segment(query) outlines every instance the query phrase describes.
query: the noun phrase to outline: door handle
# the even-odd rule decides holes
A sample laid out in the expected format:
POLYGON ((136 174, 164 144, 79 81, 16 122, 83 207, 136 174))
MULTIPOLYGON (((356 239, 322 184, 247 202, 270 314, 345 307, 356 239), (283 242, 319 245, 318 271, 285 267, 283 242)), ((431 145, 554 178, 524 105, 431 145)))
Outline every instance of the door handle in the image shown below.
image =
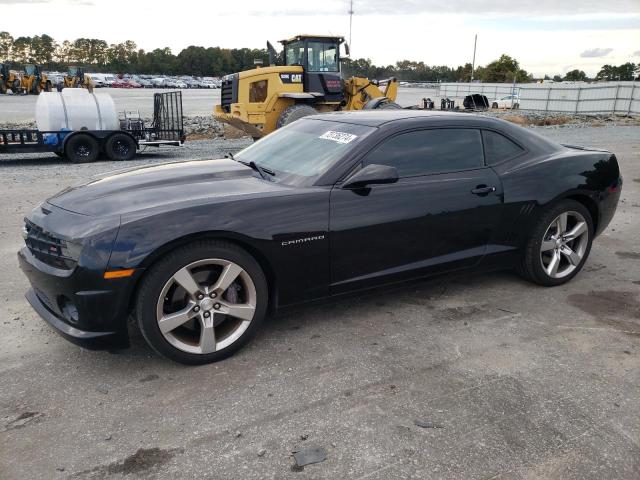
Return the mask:
POLYGON ((471 190, 471 193, 477 195, 481 196, 485 196, 496 191, 496 186, 478 185, 477 187, 471 190))

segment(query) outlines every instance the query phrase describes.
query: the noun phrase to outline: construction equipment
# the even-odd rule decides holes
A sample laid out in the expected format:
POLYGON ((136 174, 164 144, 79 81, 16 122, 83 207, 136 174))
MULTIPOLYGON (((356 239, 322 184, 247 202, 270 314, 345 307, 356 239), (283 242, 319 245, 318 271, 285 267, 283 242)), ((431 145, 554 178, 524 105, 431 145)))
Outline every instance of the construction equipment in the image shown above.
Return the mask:
POLYGON ((302 117, 320 112, 369 109, 400 108, 395 102, 399 82, 394 77, 378 81, 360 77, 341 78, 340 46, 344 44, 346 56, 350 53, 343 37, 299 35, 290 39, 281 41, 285 51, 280 56, 268 41, 270 67, 261 67, 225 76, 221 88, 221 103, 215 107, 214 115, 216 119, 240 129, 254 138, 259 138, 302 117), (282 58, 280 66, 276 65, 276 57, 282 58))
POLYGON ((5 95, 9 89, 14 93, 18 93, 22 90, 21 80, 18 74, 14 71, 9 69, 9 65, 5 63, 0 63, 0 93, 5 95))
POLYGON ((39 66, 30 64, 24 66, 24 71, 21 77, 21 85, 23 93, 38 95, 41 91, 52 92, 52 83, 47 77, 47 75, 41 72, 39 66))
POLYGON ((86 88, 89 92, 93 91, 94 84, 89 75, 85 74, 85 71, 83 67, 69 66, 67 74, 62 81, 58 86, 59 91, 63 88, 86 88))

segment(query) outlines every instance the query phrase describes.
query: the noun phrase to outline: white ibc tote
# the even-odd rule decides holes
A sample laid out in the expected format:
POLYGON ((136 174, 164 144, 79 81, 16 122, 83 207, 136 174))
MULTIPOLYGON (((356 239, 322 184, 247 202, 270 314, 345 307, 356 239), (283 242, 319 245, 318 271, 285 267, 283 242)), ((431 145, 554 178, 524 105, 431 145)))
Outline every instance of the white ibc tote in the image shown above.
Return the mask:
POLYGON ((83 129, 94 130, 119 130, 119 123, 114 102, 108 93, 100 94, 89 93, 86 89, 74 88, 67 88, 59 92, 42 92, 38 97, 35 110, 35 116, 38 129, 42 131, 79 130, 83 129))

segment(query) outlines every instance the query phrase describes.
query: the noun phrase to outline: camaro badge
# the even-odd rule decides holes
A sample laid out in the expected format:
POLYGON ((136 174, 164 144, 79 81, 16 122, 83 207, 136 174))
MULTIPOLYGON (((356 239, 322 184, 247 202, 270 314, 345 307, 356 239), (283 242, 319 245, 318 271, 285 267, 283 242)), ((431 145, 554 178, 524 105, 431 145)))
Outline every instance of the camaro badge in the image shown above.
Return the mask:
POLYGON ((324 235, 320 235, 318 236, 308 237, 281 242, 281 246, 286 246, 305 243, 318 240, 322 240, 326 237, 324 235))

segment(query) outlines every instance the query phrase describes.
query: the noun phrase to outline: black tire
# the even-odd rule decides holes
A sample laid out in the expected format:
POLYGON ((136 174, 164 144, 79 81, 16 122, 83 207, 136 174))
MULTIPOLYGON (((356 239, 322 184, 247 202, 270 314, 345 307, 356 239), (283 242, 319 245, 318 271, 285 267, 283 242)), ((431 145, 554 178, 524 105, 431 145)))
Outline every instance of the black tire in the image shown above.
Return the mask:
POLYGON ((140 330, 147 343, 160 355, 180 363, 191 365, 211 363, 228 357, 247 343, 255 334, 266 316, 268 301, 268 287, 264 273, 255 259, 240 247, 224 241, 211 240, 195 242, 178 248, 161 259, 150 268, 143 279, 136 298, 136 308, 135 313, 140 330), (221 349, 210 353, 189 353, 178 348, 169 342, 160 329, 156 315, 157 304, 165 286, 175 274, 186 266, 205 259, 222 259, 234 263, 242 268, 250 277, 255 287, 256 299, 255 312, 247 329, 232 343, 221 349))
POLYGON ((20 80, 16 79, 12 84, 11 89, 14 94, 18 94, 21 92, 22 88, 20 80))
POLYGON ((316 109, 309 105, 303 104, 296 104, 286 108, 280 115, 277 122, 276 128, 280 128, 294 122, 299 119, 307 116, 314 115, 318 113, 316 109))
POLYGON ((136 145, 134 140, 128 135, 121 133, 117 133, 108 138, 105 144, 105 153, 110 160, 117 161, 124 161, 133 159, 136 154, 136 145))
POLYGON ((61 158, 65 158, 65 154, 62 152, 56 152, 58 151, 54 152, 55 154, 56 155, 61 158))
POLYGON ((594 232, 593 220, 589 211, 585 206, 574 200, 566 199, 555 203, 540 215, 536 221, 524 248, 524 252, 521 262, 517 268, 518 273, 526 279, 543 286, 554 286, 561 285, 569 281, 580 272, 589 255, 592 244, 594 232), (587 237, 583 257, 572 272, 561 278, 553 278, 545 271, 540 257, 541 255, 542 242, 547 231, 554 219, 566 212, 576 212, 584 218, 587 224, 587 237))
POLYGON ((3 80, 0 84, 0 94, 6 94, 7 92, 7 87, 5 82, 3 80))
POLYGON ((497 102, 493 102, 492 107, 492 109, 498 109, 499 107, 498 108, 498 104, 497 102))
POLYGON ((48 92, 52 92, 53 88, 52 87, 52 83, 49 81, 47 81, 45 87, 45 91, 48 92))
POLYGON ((95 138, 87 134, 81 133, 72 136, 67 142, 65 146, 65 156, 74 163, 87 163, 95 161, 97 159, 99 152, 99 145, 95 138))
POLYGON ((519 109, 519 103, 515 103, 512 108, 512 109, 516 110, 519 109))
POLYGON ((376 109, 380 110, 381 109, 401 109, 402 107, 398 104, 396 102, 390 101, 384 101, 377 106, 376 109))

